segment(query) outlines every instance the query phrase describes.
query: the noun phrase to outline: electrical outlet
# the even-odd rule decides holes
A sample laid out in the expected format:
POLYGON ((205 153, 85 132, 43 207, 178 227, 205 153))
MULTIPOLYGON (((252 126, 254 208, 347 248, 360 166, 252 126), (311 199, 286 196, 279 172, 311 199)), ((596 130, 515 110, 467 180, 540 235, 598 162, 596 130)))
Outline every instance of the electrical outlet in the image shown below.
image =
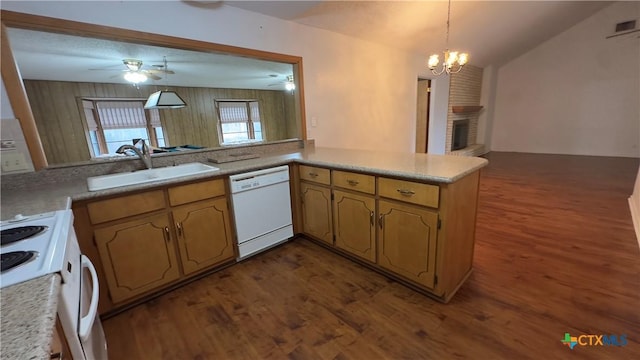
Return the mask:
POLYGON ((23 170, 27 170, 28 168, 24 154, 20 153, 12 153, 4 154, 0 155, 2 171, 6 172, 23 170))

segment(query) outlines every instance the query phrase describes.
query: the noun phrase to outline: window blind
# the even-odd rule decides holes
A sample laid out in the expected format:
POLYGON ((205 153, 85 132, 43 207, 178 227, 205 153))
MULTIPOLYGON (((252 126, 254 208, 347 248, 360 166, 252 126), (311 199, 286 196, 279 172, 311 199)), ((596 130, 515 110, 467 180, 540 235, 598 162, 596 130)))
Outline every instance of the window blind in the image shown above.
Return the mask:
POLYGON ((161 127, 160 114, 158 109, 148 109, 150 116, 150 123, 152 127, 161 127))
POLYGON ((98 113, 103 129, 146 128, 146 121, 143 104, 142 102, 112 101, 99 101, 96 105, 98 113))
POLYGON ((86 120, 87 125, 89 131, 97 131, 98 129, 98 125, 95 118, 93 110, 94 108, 93 103, 92 101, 82 100, 82 103, 86 120))
POLYGON ((246 102, 218 102, 218 105, 221 123, 244 123, 248 122, 249 116, 247 110, 246 102))
POLYGON ((260 119, 259 106, 257 101, 250 103, 251 118, 253 122, 260 122, 260 119))

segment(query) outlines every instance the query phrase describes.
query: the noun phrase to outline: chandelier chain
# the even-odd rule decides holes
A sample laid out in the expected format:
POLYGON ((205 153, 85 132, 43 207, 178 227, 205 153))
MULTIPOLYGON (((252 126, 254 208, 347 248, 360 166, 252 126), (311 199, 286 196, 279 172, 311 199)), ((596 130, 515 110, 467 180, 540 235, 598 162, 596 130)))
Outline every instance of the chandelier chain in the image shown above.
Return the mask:
POLYGON ((447 21, 446 40, 446 48, 449 49, 449 38, 450 20, 451 1, 452 0, 449 0, 448 7, 447 21))

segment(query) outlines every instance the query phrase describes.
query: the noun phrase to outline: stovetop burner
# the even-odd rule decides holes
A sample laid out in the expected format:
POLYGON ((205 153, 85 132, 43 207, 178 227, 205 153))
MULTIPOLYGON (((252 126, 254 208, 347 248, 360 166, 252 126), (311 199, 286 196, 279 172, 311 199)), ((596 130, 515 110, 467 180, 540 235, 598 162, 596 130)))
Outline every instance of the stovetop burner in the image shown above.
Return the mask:
POLYGON ((0 245, 5 245, 31 237, 38 234, 47 229, 47 226, 21 226, 23 227, 18 227, 6 229, 0 231, 0 245))
POLYGON ((1 254, 1 272, 11 269, 25 263, 33 258, 37 255, 37 251, 15 251, 1 254))

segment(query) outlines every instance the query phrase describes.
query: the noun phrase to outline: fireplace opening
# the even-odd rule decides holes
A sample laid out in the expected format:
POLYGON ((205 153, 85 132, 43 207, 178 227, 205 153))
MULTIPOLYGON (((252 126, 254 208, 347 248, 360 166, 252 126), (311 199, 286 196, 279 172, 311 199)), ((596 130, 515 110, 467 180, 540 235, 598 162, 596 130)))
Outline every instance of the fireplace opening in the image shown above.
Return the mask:
POLYGON ((465 148, 468 144, 469 122, 468 118, 461 120, 454 120, 453 124, 452 137, 452 146, 451 150, 453 151, 465 148))

